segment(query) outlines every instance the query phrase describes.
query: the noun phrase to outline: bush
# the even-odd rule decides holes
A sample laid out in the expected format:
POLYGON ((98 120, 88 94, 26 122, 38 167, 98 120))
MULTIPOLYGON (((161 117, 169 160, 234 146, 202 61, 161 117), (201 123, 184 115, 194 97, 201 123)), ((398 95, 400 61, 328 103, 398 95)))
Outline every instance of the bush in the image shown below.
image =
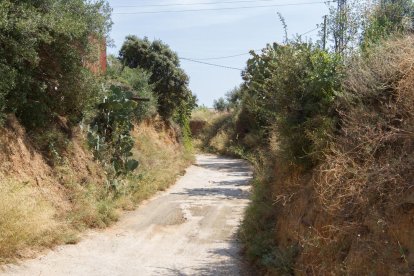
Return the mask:
POLYGON ((157 98, 153 90, 154 86, 149 84, 150 80, 150 73, 147 71, 140 68, 132 69, 128 67, 123 67, 119 60, 113 56, 109 56, 109 63, 107 75, 109 78, 109 82, 117 84, 121 84, 127 86, 132 93, 133 91, 134 97, 140 98, 138 104, 134 112, 136 117, 134 119, 138 122, 148 119, 152 118, 157 115, 157 98))
POLYGON ((91 37, 103 37, 109 29, 108 9, 102 0, 92 3, 77 0, 65 1, 15 1, 5 0, 0 3, 0 72, 2 76, 0 83, 0 110, 15 113, 26 126, 32 128, 43 127, 49 125, 57 115, 66 116, 73 122, 79 122, 86 109, 91 108, 96 99, 99 88, 90 72, 83 67, 92 59, 91 37))
POLYGON ((275 128, 279 136, 280 149, 285 158, 291 162, 308 166, 316 163, 321 155, 321 150, 325 147, 329 136, 334 130, 336 115, 333 108, 333 104, 337 93, 340 89, 340 60, 336 55, 328 53, 310 44, 298 41, 283 45, 275 45, 266 49, 261 56, 256 55, 248 61, 248 66, 244 76, 245 82, 244 86, 243 113, 250 113, 256 119, 253 128, 259 131, 265 128, 264 139, 268 138, 271 130, 275 128))
POLYGON ((368 18, 363 30, 363 35, 362 48, 365 49, 380 43, 385 39, 389 38, 396 34, 406 34, 411 32, 413 28, 414 3, 410 0, 386 0, 374 6, 368 18))
POLYGON ((348 216, 367 213, 369 206, 373 206, 378 202, 401 199, 400 195, 411 187, 413 176, 411 172, 414 161, 412 157, 414 135, 414 91, 412 85, 414 81, 414 71, 412 67, 412 57, 414 53, 414 36, 402 39, 392 40, 371 49, 363 58, 358 58, 350 63, 344 85, 346 93, 342 98, 341 113, 342 128, 326 154, 326 162, 322 165, 318 189, 321 199, 327 209, 336 212, 344 213, 348 216))

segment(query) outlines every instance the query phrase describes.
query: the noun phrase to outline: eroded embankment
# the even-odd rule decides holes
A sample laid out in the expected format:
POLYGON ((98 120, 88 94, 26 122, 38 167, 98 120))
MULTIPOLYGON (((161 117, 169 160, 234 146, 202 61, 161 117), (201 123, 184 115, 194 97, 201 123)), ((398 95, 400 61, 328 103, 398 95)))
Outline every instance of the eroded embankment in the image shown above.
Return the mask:
POLYGON ((160 121, 142 123, 136 126, 133 135, 135 142, 133 153, 135 159, 139 160, 140 166, 136 172, 121 182, 122 186, 116 191, 107 186, 107 175, 100 164, 96 162, 86 144, 85 133, 78 129, 72 129, 65 139, 66 147, 62 154, 55 157, 58 162, 52 163, 36 145, 31 137, 14 117, 9 117, 4 127, 0 129, 0 264, 15 261, 16 259, 36 256, 38 251, 61 243, 76 243, 80 232, 88 228, 104 228, 118 219, 120 211, 133 209, 137 204, 171 185, 175 180, 192 161, 191 153, 185 152, 183 148, 177 141, 176 133, 160 121))
POLYGON ((4 272, 8 275, 168 275, 247 275, 239 256, 239 244, 235 235, 249 200, 251 173, 250 167, 245 161, 208 155, 198 155, 196 166, 191 166, 183 177, 168 191, 160 194, 136 210, 125 215, 117 225, 103 232, 92 232, 77 245, 62 246, 40 258, 26 262, 19 266, 11 266, 4 272))

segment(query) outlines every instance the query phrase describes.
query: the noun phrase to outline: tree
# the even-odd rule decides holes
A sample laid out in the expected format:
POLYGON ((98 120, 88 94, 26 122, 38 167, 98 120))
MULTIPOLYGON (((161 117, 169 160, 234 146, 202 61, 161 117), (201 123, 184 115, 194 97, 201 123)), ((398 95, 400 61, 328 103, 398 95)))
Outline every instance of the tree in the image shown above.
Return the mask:
POLYGON ((192 108, 195 99, 188 86, 189 78, 186 74, 180 67, 179 58, 169 47, 161 41, 157 40, 150 42, 147 38, 141 39, 135 36, 128 36, 121 49, 120 54, 120 58, 123 64, 131 68, 135 68, 139 67, 149 71, 151 73, 150 82, 154 87, 154 91, 157 95, 158 101, 158 111, 161 116, 166 119, 176 116, 180 113, 188 113, 188 108, 192 108))
POLYGON ((0 73, 2 77, 0 81, 0 109, 15 113, 26 126, 34 128, 50 124, 57 115, 68 117, 71 122, 79 121, 86 109, 92 107, 99 93, 99 86, 90 72, 85 67, 85 63, 92 58, 93 48, 92 38, 101 38, 105 36, 111 25, 109 14, 110 10, 103 0, 94 2, 79 0, 58 1, 50 0, 25 1, 3 0, 0 4, 0 73))
POLYGON ((135 121, 139 122, 157 115, 157 99, 153 89, 153 85, 149 85, 150 76, 151 74, 147 71, 141 68, 136 68, 132 69, 128 67, 123 67, 119 59, 112 55, 108 55, 108 65, 107 76, 111 84, 119 85, 125 88, 129 91, 133 93, 134 97, 141 99, 134 112, 135 114, 135 121))
POLYGON ((365 48, 371 44, 375 44, 395 33, 406 33, 413 30, 414 4, 412 0, 383 0, 374 7, 368 17, 367 23, 363 31, 363 40, 362 47, 365 48))
POLYGON ((214 100, 213 106, 215 110, 220 111, 218 112, 223 112, 227 110, 228 106, 227 102, 226 101, 223 97, 221 97, 217 100, 214 100))
POLYGON ((226 100, 228 104, 228 108, 231 109, 235 109, 239 107, 241 103, 242 99, 242 95, 243 91, 241 86, 236 86, 231 90, 226 93, 226 100))
MULTIPOLYGON (((336 115, 333 108, 333 104, 340 87, 341 72, 340 68, 341 60, 338 55, 329 53, 313 44, 299 41, 291 41, 286 45, 278 45, 268 46, 261 55, 255 54, 248 62, 244 75, 242 113, 250 115, 243 117, 253 119, 254 125, 250 126, 257 131, 277 131, 281 150, 285 157, 292 162, 308 166, 318 161, 320 149, 324 147, 328 136, 333 131, 336 115)), ((270 134, 264 132, 265 141, 270 134)))

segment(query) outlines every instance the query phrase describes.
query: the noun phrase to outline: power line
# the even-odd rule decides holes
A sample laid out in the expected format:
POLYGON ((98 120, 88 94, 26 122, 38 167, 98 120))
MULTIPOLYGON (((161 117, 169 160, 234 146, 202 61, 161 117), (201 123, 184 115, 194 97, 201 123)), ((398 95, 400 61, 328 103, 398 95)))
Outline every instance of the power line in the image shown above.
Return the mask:
POLYGON ((111 6, 114 8, 132 8, 137 7, 135 8, 158 7, 163 7, 184 6, 188 6, 209 5, 225 4, 244 3, 250 3, 265 2, 269 2, 278 1, 276 0, 240 0, 236 1, 230 1, 212 2, 192 3, 186 3, 166 4, 158 4, 138 5, 129 5, 111 6))
POLYGON ((248 53, 244 53, 235 55, 225 56, 215 57, 195 59, 196 60, 200 61, 209 60, 216 60, 232 58, 237 57, 248 55, 251 53, 249 51, 248 53))
POLYGON ((304 33, 299 35, 300 36, 302 36, 310 33, 314 31, 319 29, 319 27, 317 27, 304 33))
MULTIPOLYGON (((200 61, 213 60, 218 60, 232 58, 241 56, 250 55, 250 51, 245 53, 235 55, 223 56, 218 57, 202 58, 196 58, 190 60, 200 61)), ((314 31, 319 29, 319 27, 314 28, 306 32, 299 35, 298 35, 299 37, 310 33, 314 31)), ((253 50, 254 52, 263 50, 261 49, 255 49, 257 50, 253 50)), ((183 57, 182 59, 184 59, 183 57)))
POLYGON ((188 61, 196 63, 204 64, 206 65, 218 67, 228 69, 234 70, 243 71, 243 69, 227 66, 217 64, 209 63, 197 60, 186 58, 179 58, 182 60, 188 61))
POLYGON ((333 1, 322 1, 324 2, 318 1, 320 2, 308 2, 296 3, 284 4, 264 5, 250 6, 232 7, 216 8, 196 9, 174 10, 154 11, 150 11, 128 12, 114 12, 113 14, 127 15, 130 14, 150 14, 171 13, 176 13, 193 12, 212 11, 233 10, 249 9, 256 8, 280 7, 291 6, 300 6, 307 5, 322 4, 326 4, 331 2, 333 1))

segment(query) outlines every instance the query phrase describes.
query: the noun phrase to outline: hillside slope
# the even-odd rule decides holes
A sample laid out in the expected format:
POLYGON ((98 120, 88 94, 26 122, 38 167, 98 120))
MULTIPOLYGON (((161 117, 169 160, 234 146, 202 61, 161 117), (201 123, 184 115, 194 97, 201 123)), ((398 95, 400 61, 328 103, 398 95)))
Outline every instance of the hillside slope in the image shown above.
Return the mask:
POLYGON ((85 135, 79 128, 72 130, 67 139, 67 147, 58 164, 51 164, 16 119, 11 115, 0 132, 0 263, 7 263, 17 258, 34 256, 40 249, 63 243, 74 243, 78 241, 77 233, 87 228, 105 227, 117 220, 120 209, 133 209, 138 203, 154 194, 157 190, 163 190, 174 182, 175 178, 192 162, 192 156, 177 141, 177 133, 159 120, 138 124, 132 134, 135 141, 134 156, 140 163, 139 169, 124 180, 119 191, 114 191, 108 187, 106 174, 98 162, 96 162, 86 144, 85 135))

